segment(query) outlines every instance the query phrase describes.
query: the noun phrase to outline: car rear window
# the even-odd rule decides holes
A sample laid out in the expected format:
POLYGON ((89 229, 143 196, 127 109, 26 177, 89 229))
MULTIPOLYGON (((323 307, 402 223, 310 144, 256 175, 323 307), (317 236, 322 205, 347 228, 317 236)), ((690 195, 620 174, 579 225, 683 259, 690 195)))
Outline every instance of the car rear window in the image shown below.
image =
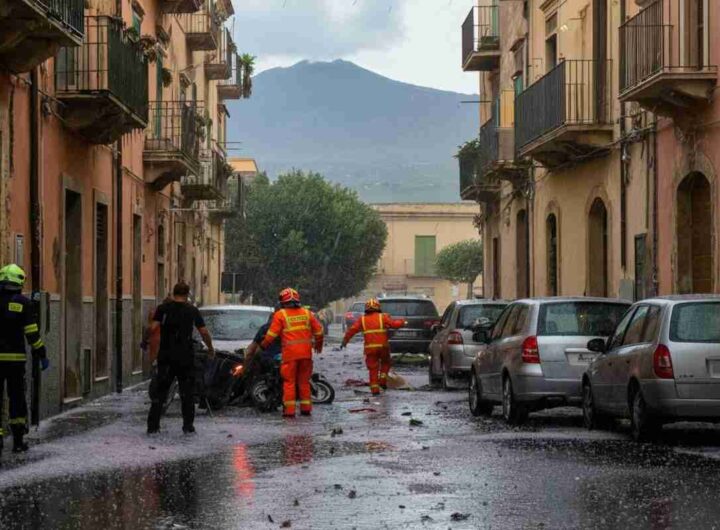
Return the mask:
POLYGON ((491 323, 495 323, 499 317, 506 305, 495 305, 484 304, 480 305, 475 305, 463 306, 460 311, 458 319, 458 327, 467 329, 471 327, 476 320, 481 317, 489 319, 491 323))
POLYGON ((395 316, 439 316, 437 309, 432 301, 427 300, 388 300, 386 301, 381 301, 381 307, 383 312, 395 316))
POLYGON ((537 335, 542 336, 608 336, 612 334, 616 326, 627 310, 629 305, 614 303, 590 302, 562 302, 556 303, 543 304, 540 309, 537 335))
POLYGON ((219 340, 249 340, 254 338, 256 333, 262 325, 268 322, 269 317, 272 313, 267 310, 201 310, 201 314, 210 333, 213 338, 219 340))
POLYGON ((358 302, 353 304, 350 309, 350 312, 364 312, 364 305, 366 305, 362 302, 358 302))
POLYGON ((670 325, 670 340, 674 342, 689 342, 720 343, 720 302, 682 303, 673 308, 670 325))

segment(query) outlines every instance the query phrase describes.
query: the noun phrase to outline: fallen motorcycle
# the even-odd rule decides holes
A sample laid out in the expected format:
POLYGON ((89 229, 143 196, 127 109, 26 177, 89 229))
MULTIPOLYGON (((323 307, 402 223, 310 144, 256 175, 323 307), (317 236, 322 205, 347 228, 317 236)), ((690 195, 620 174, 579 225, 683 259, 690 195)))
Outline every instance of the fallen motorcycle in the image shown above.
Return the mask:
MULTIPOLYGON (((249 394, 257 410, 264 412, 276 411, 282 404, 282 387, 283 383, 280 374, 280 363, 276 359, 274 368, 266 373, 256 378, 251 384, 249 388, 249 394)), ((335 390, 326 378, 320 374, 314 373, 311 378, 310 382, 311 386, 311 393, 313 404, 329 404, 333 402, 335 397, 335 390)))

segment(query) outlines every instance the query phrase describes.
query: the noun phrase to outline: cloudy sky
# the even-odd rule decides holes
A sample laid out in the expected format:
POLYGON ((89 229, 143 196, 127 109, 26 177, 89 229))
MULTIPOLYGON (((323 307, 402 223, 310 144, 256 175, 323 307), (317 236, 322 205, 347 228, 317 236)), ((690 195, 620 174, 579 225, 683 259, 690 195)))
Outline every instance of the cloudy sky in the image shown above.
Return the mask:
POLYGON ((258 71, 278 66, 289 66, 300 60, 323 61, 342 58, 391 78, 419 85, 468 93, 477 92, 477 75, 463 73, 460 67, 461 43, 460 26, 475 0, 233 0, 236 12, 234 23, 234 35, 241 52, 249 52, 258 57, 258 71))

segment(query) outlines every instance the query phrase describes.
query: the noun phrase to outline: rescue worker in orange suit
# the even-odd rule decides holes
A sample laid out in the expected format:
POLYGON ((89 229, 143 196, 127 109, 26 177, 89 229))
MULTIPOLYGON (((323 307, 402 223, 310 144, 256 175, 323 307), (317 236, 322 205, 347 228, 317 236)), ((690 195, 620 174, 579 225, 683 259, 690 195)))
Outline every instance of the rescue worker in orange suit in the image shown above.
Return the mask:
MULTIPOLYGON (((49 366, 45 348, 31 301, 21 294, 25 279, 25 273, 18 265, 11 264, 0 269, 0 331, 0 394, 0 414, 3 409, 3 394, 6 381, 9 401, 9 424, 13 438, 13 453, 28 451, 28 446, 23 437, 27 432, 27 406, 25 392, 26 351, 25 342, 31 346, 33 356, 39 359, 43 371, 49 366)), ((3 447, 3 435, 2 424, 0 424, 0 454, 3 447)))
POLYGON ((348 329, 341 344, 341 348, 345 348, 354 335, 360 332, 364 333, 364 350, 366 361, 366 365, 369 371, 369 378, 370 388, 373 395, 379 394, 381 388, 386 390, 388 375, 391 364, 388 330, 402 327, 407 323, 403 320, 393 320, 389 315, 382 313, 379 301, 373 298, 367 301, 365 305, 365 314, 348 329))
POLYGON ((301 307, 299 294, 295 289, 287 288, 281 291, 279 296, 280 308, 273 316, 269 329, 261 345, 262 350, 269 348, 276 338, 280 336, 282 356, 280 369, 283 382, 283 417, 296 417, 296 402, 299 394, 301 415, 310 416, 312 411, 311 388, 310 381, 313 369, 312 355, 314 350, 318 354, 322 352, 323 344, 323 326, 309 309, 301 307))

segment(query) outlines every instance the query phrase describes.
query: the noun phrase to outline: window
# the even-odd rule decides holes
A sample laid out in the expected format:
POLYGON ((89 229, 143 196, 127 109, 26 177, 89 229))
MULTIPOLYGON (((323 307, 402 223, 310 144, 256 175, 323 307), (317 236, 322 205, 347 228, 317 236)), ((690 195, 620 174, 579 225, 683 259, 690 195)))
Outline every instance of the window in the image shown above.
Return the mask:
POLYGON ((557 219, 555 214, 551 214, 547 217, 546 224, 547 280, 547 292, 549 296, 558 296, 558 265, 557 252, 558 244, 557 219))
POLYGON ((524 85, 523 76, 520 72, 520 74, 516 75, 513 80, 513 85, 514 93, 516 97, 522 93, 524 88, 524 85))
POLYGON ((436 242, 436 236, 415 236, 415 275, 433 276, 435 272, 436 242))
POLYGON ((640 306, 636 311, 629 325, 622 342, 622 346, 628 346, 641 343, 642 341, 642 334, 649 308, 648 306, 640 306))
POLYGON ((492 334, 491 336, 492 340, 496 340, 501 336, 502 330, 511 312, 512 312, 513 306, 508 306, 503 312, 498 320, 494 326, 492 330, 492 334))
POLYGON ((132 15, 132 27, 135 33, 134 39, 138 40, 141 35, 141 28, 142 24, 143 16, 137 8, 133 6, 132 15))
POLYGON ((515 335, 519 334, 524 328, 526 324, 529 311, 529 307, 524 305, 520 306, 520 308, 516 321, 513 327, 512 334, 515 335))
POLYGON ((625 314, 610 340, 609 343, 608 351, 618 348, 621 344, 626 331, 630 321, 634 313, 634 309, 631 309, 625 314))
POLYGON ((388 313, 394 317, 411 316, 421 316, 438 317, 438 312, 433 302, 429 300, 425 301, 421 300, 389 300, 387 301, 381 300, 381 308, 384 313, 388 313))
POLYGON ((259 328, 267 322, 271 312, 264 310, 206 310, 201 312, 207 328, 215 340, 250 340, 254 338, 259 328))
POLYGON ((441 325, 446 328, 449 324, 455 305, 451 304, 445 311, 443 315, 441 321, 441 325))
POLYGON ((504 339, 512 336, 519 314, 521 310, 522 306, 518 305, 514 305, 512 311, 510 314, 504 324, 501 337, 504 339))
POLYGON ((478 318, 486 318, 492 322, 496 321, 506 306, 499 304, 490 305, 484 304, 480 305, 465 306, 461 307, 458 320, 457 328, 470 328, 478 318))
POLYGON ((651 306, 650 305, 642 338, 642 343, 647 343, 654 342, 657 336, 659 330, 661 310, 661 307, 657 306, 651 306))
POLYGON ((588 302, 560 302, 543 304, 540 310, 538 326, 538 335, 543 336, 610 336, 625 312, 628 306, 624 304, 616 303, 588 302))
POLYGON ((720 302, 696 302, 677 305, 673 310, 670 325, 670 340, 674 342, 687 342, 720 343, 720 302))

